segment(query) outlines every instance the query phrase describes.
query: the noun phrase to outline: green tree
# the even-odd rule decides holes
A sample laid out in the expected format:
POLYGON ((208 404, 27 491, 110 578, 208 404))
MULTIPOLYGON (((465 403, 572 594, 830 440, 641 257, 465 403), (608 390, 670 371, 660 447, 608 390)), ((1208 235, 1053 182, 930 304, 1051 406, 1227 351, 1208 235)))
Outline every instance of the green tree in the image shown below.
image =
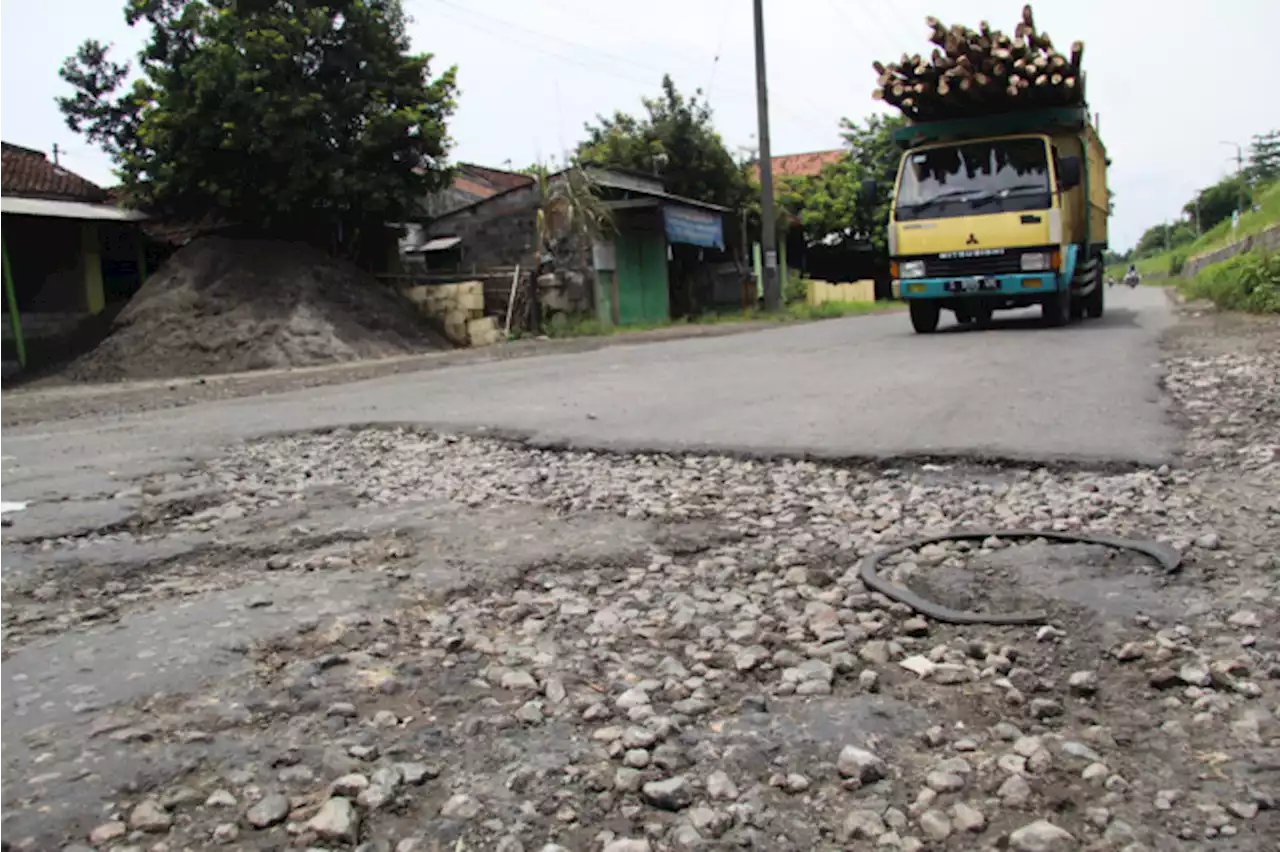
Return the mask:
POLYGON ((893 130, 906 125, 904 118, 873 115, 858 124, 844 118, 841 125, 847 156, 836 163, 828 164, 818 176, 784 179, 780 181, 777 195, 781 208, 801 221, 809 244, 832 240, 867 239, 882 252, 887 249, 886 231, 893 188, 902 152, 892 140, 893 130), (876 192, 869 205, 861 194, 863 181, 868 179, 876 181, 876 192))
POLYGON ((1198 214, 1200 228, 1202 232, 1210 229, 1220 222, 1229 218, 1240 204, 1246 210, 1250 199, 1250 190, 1243 175, 1232 175, 1207 188, 1200 190, 1193 199, 1184 206, 1183 211, 1191 222, 1195 222, 1198 214))
POLYGON ((1130 259, 1135 260, 1159 254, 1193 242, 1196 238, 1193 225, 1185 220, 1172 223, 1162 223, 1151 227, 1144 233, 1132 251, 1130 259))
POLYGON ((747 196, 747 183, 743 170, 735 162, 713 125, 711 109, 697 96, 687 97, 678 92, 670 76, 663 75, 661 97, 641 99, 646 114, 637 117, 617 110, 612 117, 599 116, 596 124, 586 124, 587 138, 577 147, 577 157, 582 164, 635 170, 660 177, 667 191, 677 195, 738 209, 747 196))
POLYGON ((1246 170, 1246 176, 1253 184, 1264 183, 1280 179, 1280 130, 1273 130, 1267 133, 1255 135, 1251 143, 1246 170))
POLYGON ((826 164, 819 175, 780 178, 777 182, 776 196, 779 209, 799 222, 803 230, 806 244, 813 244, 831 239, 844 240, 854 237, 854 224, 858 209, 861 170, 848 157, 836 163, 826 164))
POLYGON ((433 79, 429 72, 430 54, 411 54, 400 0, 127 0, 124 13, 129 26, 150 26, 149 38, 139 55, 140 76, 128 86, 129 66, 112 62, 105 46, 91 39, 63 64, 60 74, 75 92, 57 101, 69 125, 111 154, 124 189, 134 203, 182 220, 197 220, 209 214, 261 233, 304 237, 342 249, 351 247, 361 228, 411 217, 424 197, 448 183, 446 121, 455 109, 455 68, 433 79))

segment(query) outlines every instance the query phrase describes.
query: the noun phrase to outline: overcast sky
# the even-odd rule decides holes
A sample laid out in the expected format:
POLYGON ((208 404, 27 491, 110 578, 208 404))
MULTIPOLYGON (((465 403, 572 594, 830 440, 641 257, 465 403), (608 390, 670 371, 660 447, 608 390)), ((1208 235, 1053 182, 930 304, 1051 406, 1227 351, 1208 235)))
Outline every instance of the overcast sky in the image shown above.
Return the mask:
MULTIPOLYGON (((436 54, 435 70, 458 64, 461 104, 452 126, 456 159, 494 166, 522 166, 572 148, 582 135, 583 122, 617 108, 638 110, 640 96, 657 92, 662 73, 671 72, 681 92, 700 88, 709 94, 718 127, 731 149, 756 145, 751 0, 405 0, 415 49, 436 54)), ((1273 42, 1280 30, 1279 0, 1181 0, 1041 0, 1035 5, 1037 25, 1061 46, 1083 39, 1091 107, 1101 114, 1101 132, 1113 161, 1109 182, 1118 199, 1111 235, 1113 247, 1128 247, 1154 222, 1174 217, 1196 188, 1212 183, 1233 168, 1231 142, 1247 143, 1252 134, 1280 126, 1280 52, 1273 42)), ((1011 32, 1023 3, 1000 0, 765 0, 773 147, 775 155, 837 147, 840 117, 860 118, 879 109, 869 96, 876 82, 870 62, 928 50, 925 15, 942 12, 945 21, 975 26, 982 19, 1011 32)), ((133 57, 144 34, 125 26, 119 0, 2 0, 0 118, 4 140, 47 151, 57 142, 66 166, 101 184, 113 183, 108 159, 66 128, 52 98, 65 91, 56 69, 83 39, 92 37, 117 45, 117 58, 133 57)))

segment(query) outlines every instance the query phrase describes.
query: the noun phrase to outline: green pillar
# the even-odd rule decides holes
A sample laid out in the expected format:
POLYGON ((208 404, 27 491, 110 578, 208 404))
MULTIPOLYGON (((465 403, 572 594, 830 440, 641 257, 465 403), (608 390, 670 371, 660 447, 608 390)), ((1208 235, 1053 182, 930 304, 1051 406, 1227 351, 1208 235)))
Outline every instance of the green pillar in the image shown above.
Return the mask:
POLYGON ((0 243, 0 250, 3 256, 3 273, 5 296, 13 330, 15 346, 19 364, 22 368, 26 366, 25 342, 22 333, 19 313, 6 244, 0 243))
POLYGON ((761 247, 760 243, 756 242, 752 244, 752 252, 753 266, 757 287, 756 300, 763 298, 763 281, 762 262, 761 247))

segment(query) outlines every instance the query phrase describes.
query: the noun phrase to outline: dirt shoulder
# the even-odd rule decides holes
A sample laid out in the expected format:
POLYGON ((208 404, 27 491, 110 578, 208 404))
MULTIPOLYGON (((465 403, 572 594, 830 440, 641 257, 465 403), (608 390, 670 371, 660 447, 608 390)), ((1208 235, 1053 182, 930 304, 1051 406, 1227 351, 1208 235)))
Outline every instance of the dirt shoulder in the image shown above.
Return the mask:
POLYGON ((691 324, 593 338, 521 340, 486 348, 437 352, 285 370, 267 370, 196 377, 98 384, 77 384, 55 377, 38 380, 4 393, 0 421, 6 427, 95 416, 118 415, 179 407, 207 401, 263 395, 464 365, 489 363, 515 358, 594 351, 606 347, 691 338, 716 337, 778 327, 774 322, 747 322, 699 325, 691 324))

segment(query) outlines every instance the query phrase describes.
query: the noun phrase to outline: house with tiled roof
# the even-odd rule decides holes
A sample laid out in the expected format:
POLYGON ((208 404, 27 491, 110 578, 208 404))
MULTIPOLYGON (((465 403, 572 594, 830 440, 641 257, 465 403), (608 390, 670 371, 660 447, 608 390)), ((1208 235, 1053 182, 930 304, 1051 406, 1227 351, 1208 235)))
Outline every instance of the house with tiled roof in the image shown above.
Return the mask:
MULTIPOLYGON (((843 149, 828 150, 777 156, 771 157, 772 173, 774 179, 796 177, 809 177, 819 175, 825 166, 836 163, 847 155, 847 151, 843 149)), ((756 164, 751 167, 752 180, 759 181, 759 166, 756 164)))
POLYGON ((101 315, 112 301, 124 302, 145 276, 144 248, 138 223, 146 218, 142 213, 116 206, 108 191, 50 159, 41 151, 5 142, 0 145, 0 172, 4 267, 4 362, 24 366, 38 354, 40 361, 59 358, 86 319, 101 315))

